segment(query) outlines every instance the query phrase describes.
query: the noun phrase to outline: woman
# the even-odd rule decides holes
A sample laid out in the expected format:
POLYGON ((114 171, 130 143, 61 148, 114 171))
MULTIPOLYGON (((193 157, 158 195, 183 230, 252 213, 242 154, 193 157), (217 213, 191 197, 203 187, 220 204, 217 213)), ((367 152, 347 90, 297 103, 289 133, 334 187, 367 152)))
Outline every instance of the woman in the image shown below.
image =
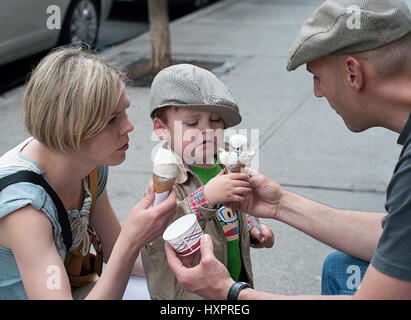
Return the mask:
MULTIPOLYGON (((130 104, 125 89, 125 78, 121 70, 97 56, 78 48, 61 48, 52 52, 41 61, 34 71, 27 85, 23 100, 23 122, 31 137, 5 154, 0 159, 0 179, 21 170, 29 170, 39 174, 47 181, 61 199, 68 216, 73 240, 69 252, 80 246, 86 247, 91 242, 86 230, 89 221, 101 240, 104 261, 106 265, 100 277, 85 299, 121 299, 131 274, 143 275, 139 253, 142 246, 159 236, 175 213, 175 195, 174 190, 165 202, 151 209, 154 196, 153 190, 131 210, 122 228, 111 205, 105 188, 109 166, 118 165, 124 161, 129 139, 127 134, 134 129, 128 119, 126 110, 130 104), (98 189, 90 220, 89 213, 93 198, 85 178, 97 167, 98 173, 98 189)), ((40 186, 29 183, 16 183, 5 188, 0 194, 0 299, 72 299, 70 284, 64 264, 66 250, 57 211, 52 199, 40 186)))

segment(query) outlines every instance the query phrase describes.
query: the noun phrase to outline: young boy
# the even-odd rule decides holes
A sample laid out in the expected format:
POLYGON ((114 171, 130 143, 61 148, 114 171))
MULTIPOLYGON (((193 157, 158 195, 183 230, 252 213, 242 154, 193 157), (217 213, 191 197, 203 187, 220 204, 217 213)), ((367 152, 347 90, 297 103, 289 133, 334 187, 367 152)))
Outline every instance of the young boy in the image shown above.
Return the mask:
MULTIPOLYGON (((190 64, 182 64, 169 67, 159 72, 152 83, 150 97, 150 114, 153 120, 153 127, 160 140, 167 140, 168 148, 173 151, 179 163, 179 172, 176 180, 177 210, 173 221, 184 215, 195 214, 204 232, 212 235, 216 257, 226 265, 234 281, 244 281, 253 284, 250 254, 250 239, 254 240, 257 246, 271 247, 275 239, 269 226, 262 224, 262 234, 248 222, 246 214, 230 208, 230 204, 245 200, 250 190, 247 175, 239 173, 225 174, 216 159, 217 148, 223 145, 224 129, 237 125, 241 120, 238 107, 228 88, 210 72, 190 64)), ((142 249, 142 258, 151 299, 200 299, 198 295, 182 290, 169 267, 166 258, 163 239, 160 237, 142 249)))

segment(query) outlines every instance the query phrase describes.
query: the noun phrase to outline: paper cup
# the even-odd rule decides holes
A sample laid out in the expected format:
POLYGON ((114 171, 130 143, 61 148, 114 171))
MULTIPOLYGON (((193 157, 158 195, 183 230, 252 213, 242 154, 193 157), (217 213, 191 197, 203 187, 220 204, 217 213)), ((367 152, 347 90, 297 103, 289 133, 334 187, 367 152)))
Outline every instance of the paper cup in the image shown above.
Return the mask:
POLYGON ((197 220, 196 215, 192 214, 188 214, 178 219, 168 226, 163 235, 163 239, 169 243, 175 250, 180 256, 187 256, 192 254, 196 252, 200 247, 200 240, 203 233, 202 229, 197 220))

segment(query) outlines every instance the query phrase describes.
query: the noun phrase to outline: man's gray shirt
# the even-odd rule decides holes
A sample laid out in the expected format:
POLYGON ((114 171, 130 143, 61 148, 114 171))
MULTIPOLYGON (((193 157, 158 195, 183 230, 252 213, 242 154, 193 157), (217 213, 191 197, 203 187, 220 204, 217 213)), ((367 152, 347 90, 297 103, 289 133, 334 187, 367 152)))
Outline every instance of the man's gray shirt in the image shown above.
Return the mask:
POLYGON ((388 214, 382 220, 383 232, 379 240, 377 248, 373 257, 371 263, 377 270, 385 274, 401 280, 411 281, 411 114, 406 124, 398 139, 397 143, 404 146, 390 182, 387 188, 387 195, 385 207, 388 214))

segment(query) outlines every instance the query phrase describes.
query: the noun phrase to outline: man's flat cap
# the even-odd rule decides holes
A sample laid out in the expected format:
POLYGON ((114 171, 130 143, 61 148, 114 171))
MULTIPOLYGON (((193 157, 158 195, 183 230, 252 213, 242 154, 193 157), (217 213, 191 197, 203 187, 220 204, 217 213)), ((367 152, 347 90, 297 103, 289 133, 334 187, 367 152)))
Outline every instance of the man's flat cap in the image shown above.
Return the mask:
POLYGON ((303 25, 289 55, 287 70, 291 71, 303 64, 333 54, 352 54, 372 50, 388 44, 403 37, 411 31, 411 14, 407 5, 401 0, 328 0, 321 5, 306 21, 303 25))

